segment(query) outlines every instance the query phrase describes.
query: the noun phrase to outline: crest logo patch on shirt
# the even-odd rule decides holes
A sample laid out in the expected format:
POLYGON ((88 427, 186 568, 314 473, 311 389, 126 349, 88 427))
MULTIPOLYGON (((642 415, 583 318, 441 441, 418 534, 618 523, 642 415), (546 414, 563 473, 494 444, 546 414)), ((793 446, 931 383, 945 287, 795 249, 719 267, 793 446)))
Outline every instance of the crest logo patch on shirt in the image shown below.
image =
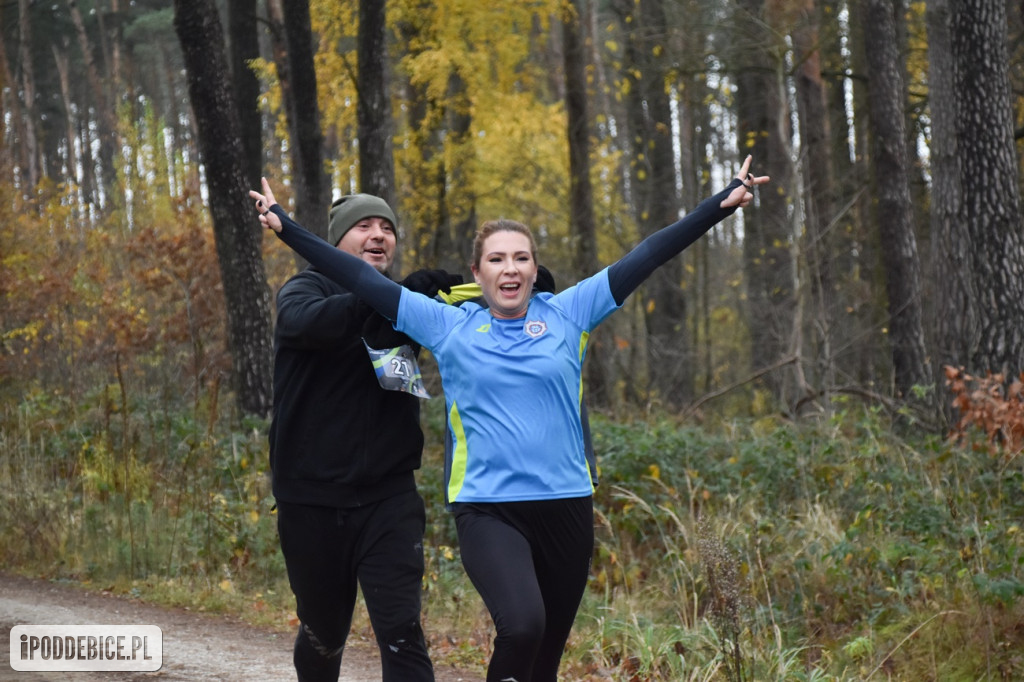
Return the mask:
POLYGON ((526 334, 533 338, 537 338, 544 334, 547 330, 547 326, 544 321, 530 320, 524 324, 524 330, 526 334))

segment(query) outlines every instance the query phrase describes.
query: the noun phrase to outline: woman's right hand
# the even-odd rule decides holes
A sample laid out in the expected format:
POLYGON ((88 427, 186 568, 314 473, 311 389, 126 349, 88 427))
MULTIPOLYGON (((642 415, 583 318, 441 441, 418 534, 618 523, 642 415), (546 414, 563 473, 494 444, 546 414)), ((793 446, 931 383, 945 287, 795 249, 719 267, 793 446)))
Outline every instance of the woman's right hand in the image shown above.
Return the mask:
POLYGON ((282 224, 280 219, 277 215, 270 211, 270 208, 277 203, 266 177, 261 178, 262 193, 251 190, 249 192, 249 197, 256 200, 256 209, 259 214, 259 222, 265 227, 273 230, 279 234, 282 229, 282 224))
POLYGON ((770 176, 754 176, 748 172, 753 158, 749 154, 744 161, 740 170, 736 177, 742 184, 734 189, 720 204, 720 208, 726 208, 737 207, 742 208, 748 206, 753 199, 752 191, 756 186, 769 182, 770 176))

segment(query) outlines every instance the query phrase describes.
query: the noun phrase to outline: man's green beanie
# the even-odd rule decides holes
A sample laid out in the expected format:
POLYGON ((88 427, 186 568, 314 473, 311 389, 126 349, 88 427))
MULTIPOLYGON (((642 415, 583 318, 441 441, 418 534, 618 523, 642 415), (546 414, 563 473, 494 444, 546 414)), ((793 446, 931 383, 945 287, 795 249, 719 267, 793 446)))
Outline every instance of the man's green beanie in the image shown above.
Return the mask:
POLYGON ((397 223, 394 213, 384 200, 372 195, 360 193, 343 196, 333 202, 329 216, 328 240, 331 244, 336 246, 342 238, 356 223, 367 218, 376 217, 387 219, 395 228, 397 238, 397 223))

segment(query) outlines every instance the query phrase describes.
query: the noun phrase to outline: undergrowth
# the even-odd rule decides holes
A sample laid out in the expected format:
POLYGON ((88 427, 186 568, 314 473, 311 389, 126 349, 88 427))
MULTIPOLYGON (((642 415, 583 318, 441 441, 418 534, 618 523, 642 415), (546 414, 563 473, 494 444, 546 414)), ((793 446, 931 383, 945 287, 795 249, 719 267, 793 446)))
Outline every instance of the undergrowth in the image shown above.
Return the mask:
MULTIPOLYGON (((565 680, 1008 680, 1024 678, 1024 590, 1024 474, 1019 453, 1006 451, 985 429, 963 422, 955 439, 901 435, 882 413, 841 401, 830 419, 796 424, 770 418, 728 421, 715 428, 688 426, 665 417, 630 423, 592 414, 595 447, 600 455, 601 483, 594 500, 597 536, 591 579, 562 667, 565 680)), ((116 384, 72 400, 37 388, 5 403, 0 414, 0 543, 4 548, 1 568, 198 608, 236 612, 257 623, 294 627, 293 605, 278 547, 266 469, 266 423, 243 423, 201 405, 182 407, 162 397, 120 401, 116 384)), ((441 497, 442 404, 425 402, 424 423, 428 445, 418 482, 428 506, 424 619, 435 660, 481 671, 488 659, 493 634, 486 611, 462 570, 453 524, 441 497)), ((362 612, 355 627, 367 635, 370 626, 362 612)))

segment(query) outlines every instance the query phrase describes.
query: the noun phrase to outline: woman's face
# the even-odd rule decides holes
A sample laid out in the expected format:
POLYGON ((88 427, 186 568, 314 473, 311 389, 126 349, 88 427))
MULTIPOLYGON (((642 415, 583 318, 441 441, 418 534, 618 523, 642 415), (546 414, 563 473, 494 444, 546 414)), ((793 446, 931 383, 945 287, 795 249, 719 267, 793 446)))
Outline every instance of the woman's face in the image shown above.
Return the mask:
POLYGON ((494 317, 510 319, 525 316, 537 273, 537 267, 532 255, 530 240, 526 235, 511 231, 497 231, 485 239, 483 246, 480 263, 472 267, 475 280, 481 287, 483 295, 494 317))

